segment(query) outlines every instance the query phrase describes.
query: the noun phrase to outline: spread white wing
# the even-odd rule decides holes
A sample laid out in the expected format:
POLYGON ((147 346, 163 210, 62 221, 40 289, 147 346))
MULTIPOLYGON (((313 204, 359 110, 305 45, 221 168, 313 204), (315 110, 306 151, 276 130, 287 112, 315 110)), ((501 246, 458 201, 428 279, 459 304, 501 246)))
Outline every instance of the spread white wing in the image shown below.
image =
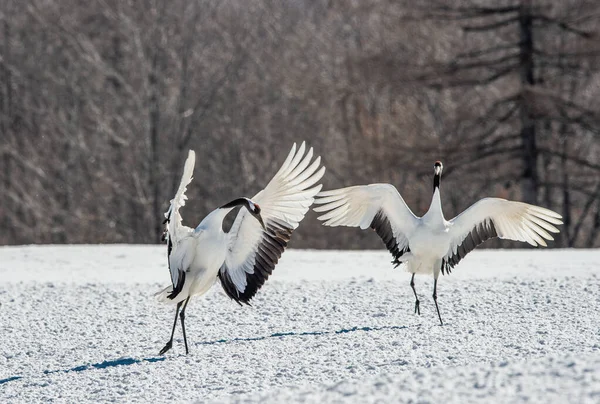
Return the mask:
POLYGON ((185 260, 190 261, 193 257, 187 249, 180 245, 183 239, 194 231, 193 229, 182 225, 182 218, 178 210, 184 206, 187 199, 185 193, 190 182, 191 182, 195 163, 195 152, 190 150, 184 166, 183 174, 177 191, 174 197, 170 202, 170 206, 167 212, 165 212, 166 236, 165 238, 168 246, 168 253, 169 269, 171 274, 171 278, 175 295, 180 291, 184 280, 181 274, 185 272, 185 260))
POLYGON ((399 264, 403 254, 410 251, 408 243, 409 237, 417 226, 420 219, 414 215, 394 186, 389 184, 372 184, 361 186, 356 186, 321 192, 314 203, 323 205, 312 209, 318 212, 328 212, 317 218, 323 221, 325 226, 344 226, 359 227, 364 230, 369 227, 376 231, 394 257, 394 262, 399 264))
POLYGON ((246 209, 240 209, 228 235, 228 248, 226 260, 219 272, 221 283, 226 293, 233 299, 239 302, 248 303, 272 272, 287 244, 293 231, 299 224, 312 204, 315 196, 321 190, 321 185, 314 185, 322 178, 326 167, 320 167, 320 156, 312 161, 313 151, 312 147, 304 156, 306 148, 304 141, 297 152, 295 143, 282 166, 267 186, 251 200, 260 207, 265 229, 260 224, 246 209))
POLYGON ((495 198, 484 198, 474 204, 455 218, 449 221, 449 233, 451 238, 450 249, 443 259, 442 270, 448 272, 468 253, 478 245, 491 238, 496 237, 518 241, 526 242, 533 246, 546 246, 545 240, 554 240, 551 234, 560 232, 554 225, 562 225, 561 215, 548 209, 524 203, 495 198))

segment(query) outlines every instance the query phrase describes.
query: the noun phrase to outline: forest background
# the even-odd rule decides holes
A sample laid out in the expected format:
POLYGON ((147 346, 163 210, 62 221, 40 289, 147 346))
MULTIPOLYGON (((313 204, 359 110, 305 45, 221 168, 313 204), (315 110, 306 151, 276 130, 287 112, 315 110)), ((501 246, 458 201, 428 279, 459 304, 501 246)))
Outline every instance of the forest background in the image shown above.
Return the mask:
MULTIPOLYGON (((178 184, 184 160, 190 147, 197 152, 196 170, 182 214, 186 225, 194 226, 212 209, 238 196, 252 196, 268 183, 294 142, 307 141, 326 165, 325 188, 381 182, 394 183, 416 215, 424 214, 430 203, 434 160, 443 160, 442 192, 446 217, 451 218, 483 196, 495 196, 542 205, 563 214, 565 223, 553 247, 600 247, 600 3, 596 0, 449 1, 369 0, 3 0, 0 6, 0 244, 55 243, 159 243, 164 214, 178 184)), ((382 248, 381 241, 369 231, 323 228, 312 211, 297 231, 291 246, 299 248, 382 248)), ((485 246, 510 246, 514 243, 492 241, 485 246)))

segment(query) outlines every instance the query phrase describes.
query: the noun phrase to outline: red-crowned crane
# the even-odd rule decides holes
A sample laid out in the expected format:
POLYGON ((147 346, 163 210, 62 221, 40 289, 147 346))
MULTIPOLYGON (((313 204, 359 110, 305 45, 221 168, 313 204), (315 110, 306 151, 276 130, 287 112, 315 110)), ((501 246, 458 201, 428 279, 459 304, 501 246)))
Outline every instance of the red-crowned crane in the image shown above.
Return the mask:
POLYGON ((313 160, 313 148, 305 154, 306 148, 304 141, 297 151, 295 143, 282 166, 265 188, 252 198, 238 198, 218 208, 207 215, 195 229, 183 226, 179 209, 186 204, 186 189, 192 178, 196 154, 191 150, 185 163, 183 175, 177 192, 165 214, 166 230, 164 236, 168 246, 168 260, 172 284, 156 294, 159 300, 177 304, 175 317, 170 339, 160 352, 161 356, 172 347, 173 337, 179 312, 186 352, 189 353, 184 321, 186 308, 191 297, 205 294, 218 278, 227 295, 239 303, 248 303, 269 277, 282 254, 292 234, 306 214, 321 186, 316 184, 323 176, 325 168, 320 166, 320 156, 313 160), (222 228, 224 218, 233 208, 241 206, 229 232, 225 233, 222 228))
POLYGON ((389 184, 372 184, 325 191, 318 194, 315 203, 323 205, 313 209, 317 212, 327 212, 318 218, 327 226, 350 226, 365 229, 370 227, 377 232, 393 256, 396 266, 406 262, 406 270, 412 274, 410 285, 415 295, 415 313, 420 314, 419 300, 414 285, 414 274, 433 274, 434 280, 433 297, 440 322, 443 325, 437 301, 437 281, 440 273, 448 273, 476 246, 493 237, 526 242, 534 246, 546 246, 544 239, 553 240, 551 234, 560 232, 554 225, 562 225, 561 215, 539 206, 496 198, 485 198, 477 202, 455 218, 448 221, 444 218, 439 187, 443 166, 438 160, 434 165, 433 196, 429 209, 423 217, 415 216, 394 186, 389 184))

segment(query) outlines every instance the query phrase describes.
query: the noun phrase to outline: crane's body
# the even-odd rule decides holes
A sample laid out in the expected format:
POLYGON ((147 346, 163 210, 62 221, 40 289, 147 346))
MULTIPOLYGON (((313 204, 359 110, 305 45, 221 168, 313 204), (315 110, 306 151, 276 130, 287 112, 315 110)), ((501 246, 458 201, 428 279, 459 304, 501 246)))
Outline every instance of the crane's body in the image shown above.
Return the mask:
POLYGON ((179 294, 172 299, 167 298, 173 290, 173 285, 168 286, 158 294, 159 300, 169 303, 178 303, 193 295, 202 295, 208 291, 217 280, 218 273, 224 262, 227 254, 226 234, 222 229, 223 218, 234 208, 228 209, 218 209, 212 212, 194 229, 182 226, 179 240, 172 244, 171 251, 168 256, 169 268, 188 268, 183 285, 179 294))
POLYGON ((418 222, 412 234, 407 235, 410 241, 410 254, 403 256, 403 262, 407 263, 406 268, 408 272, 420 274, 434 274, 441 269, 441 260, 450 247, 451 239, 449 231, 450 223, 444 219, 443 214, 438 203, 439 199, 439 190, 436 190, 430 207, 427 213, 423 217, 418 218, 418 222))

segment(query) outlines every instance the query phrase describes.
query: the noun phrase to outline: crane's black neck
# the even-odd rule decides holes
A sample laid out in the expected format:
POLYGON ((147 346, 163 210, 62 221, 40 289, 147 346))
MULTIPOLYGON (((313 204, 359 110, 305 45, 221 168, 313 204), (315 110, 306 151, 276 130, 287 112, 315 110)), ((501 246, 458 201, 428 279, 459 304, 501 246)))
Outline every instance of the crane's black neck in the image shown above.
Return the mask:
POLYGON ((238 198, 220 207, 221 209, 232 208, 239 206, 243 206, 247 208, 246 209, 250 210, 250 204, 249 199, 245 198, 241 197, 243 198, 238 198))
POLYGON ((440 186, 440 184, 441 174, 434 174, 433 188, 433 192, 435 192, 436 188, 439 188, 440 186))

